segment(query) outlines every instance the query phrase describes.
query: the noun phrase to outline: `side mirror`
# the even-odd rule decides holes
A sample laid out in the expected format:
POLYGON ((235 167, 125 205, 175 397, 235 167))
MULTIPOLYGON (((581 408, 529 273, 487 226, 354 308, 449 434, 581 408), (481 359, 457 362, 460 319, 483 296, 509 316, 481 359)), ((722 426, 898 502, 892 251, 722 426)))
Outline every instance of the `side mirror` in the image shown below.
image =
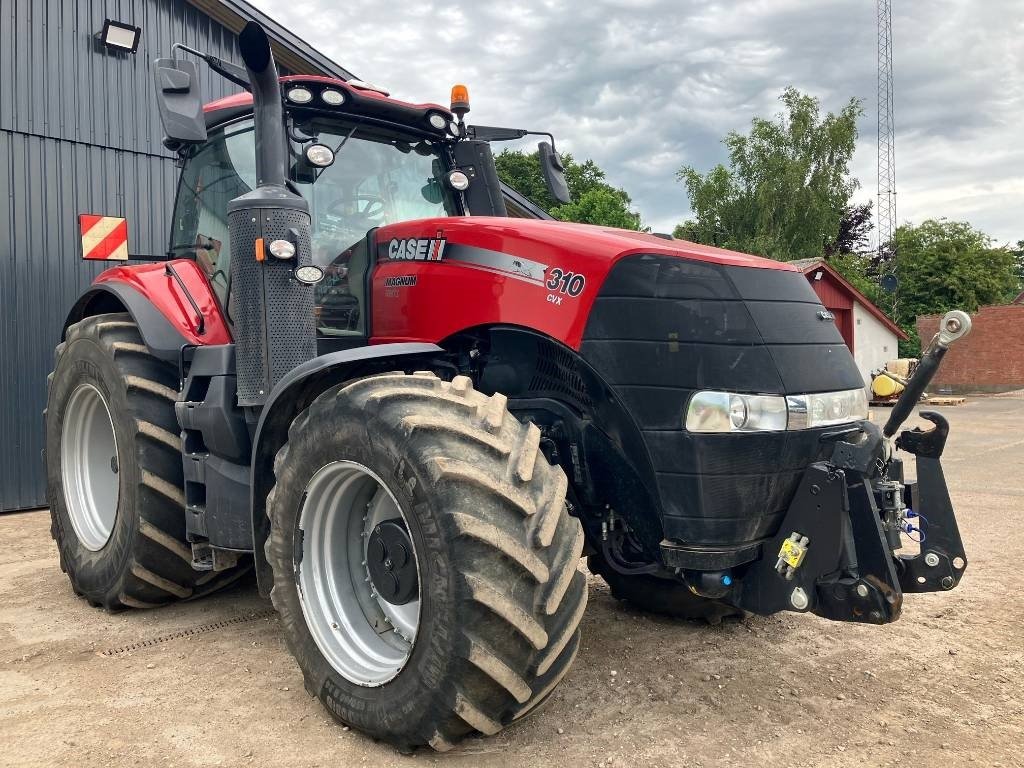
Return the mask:
POLYGON ((554 151, 548 142, 540 142, 538 146, 541 169, 548 192, 558 203, 567 204, 572 200, 565 177, 562 161, 558 153, 554 151))
POLYGON ((186 60, 164 58, 156 60, 154 68, 157 102, 165 136, 165 144, 174 145, 203 143, 208 138, 203 110, 196 65, 186 60))

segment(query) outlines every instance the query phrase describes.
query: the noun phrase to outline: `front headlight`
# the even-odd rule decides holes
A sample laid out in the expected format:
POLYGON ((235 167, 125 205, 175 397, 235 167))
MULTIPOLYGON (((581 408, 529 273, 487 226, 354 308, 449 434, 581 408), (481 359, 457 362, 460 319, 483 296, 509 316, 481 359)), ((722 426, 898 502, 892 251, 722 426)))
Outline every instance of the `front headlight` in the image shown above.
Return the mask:
POLYGON ((786 397, 789 414, 789 429, 804 429, 848 423, 857 420, 868 419, 868 401, 864 389, 856 389, 829 393, 819 393, 786 397))
POLYGON ((785 396, 755 395, 710 391, 701 391, 694 394, 689 401, 684 419, 686 431, 703 433, 754 432, 794 430, 812 428, 847 423, 868 418, 868 405, 866 395, 863 389, 836 392, 785 396))
POLYGON ((694 432, 729 432, 780 431, 786 429, 787 421, 786 401, 784 397, 740 394, 721 392, 703 391, 694 394, 690 401, 685 420, 686 430, 694 432))

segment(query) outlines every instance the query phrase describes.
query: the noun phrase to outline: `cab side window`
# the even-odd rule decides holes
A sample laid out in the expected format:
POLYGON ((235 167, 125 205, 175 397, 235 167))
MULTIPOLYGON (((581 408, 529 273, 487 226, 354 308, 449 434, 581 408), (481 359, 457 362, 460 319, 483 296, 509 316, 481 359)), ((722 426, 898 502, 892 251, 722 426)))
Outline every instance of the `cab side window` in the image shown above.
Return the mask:
POLYGON ((229 282, 230 244, 227 219, 227 205, 230 200, 253 189, 255 185, 255 159, 252 123, 247 120, 212 133, 208 141, 195 149, 187 158, 180 177, 172 225, 170 251, 177 257, 193 258, 208 276, 222 304, 226 307, 229 282))

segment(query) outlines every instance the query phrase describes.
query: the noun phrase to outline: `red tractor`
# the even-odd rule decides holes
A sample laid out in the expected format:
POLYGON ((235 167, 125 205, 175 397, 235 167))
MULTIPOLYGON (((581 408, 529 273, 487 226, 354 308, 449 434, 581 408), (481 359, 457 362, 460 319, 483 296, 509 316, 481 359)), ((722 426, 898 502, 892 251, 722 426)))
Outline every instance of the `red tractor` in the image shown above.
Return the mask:
MULTIPOLYGON (((457 87, 452 108, 400 102, 362 82, 279 76, 263 29, 252 23, 239 36, 245 69, 186 48, 249 92, 202 106, 195 63, 182 58, 158 59, 154 71, 167 144, 182 163, 168 262, 114 268, 102 274, 70 311, 49 384, 46 455, 53 536, 76 594, 105 609, 145 608, 204 595, 255 567, 259 590, 272 599, 308 688, 337 719, 404 748, 427 744, 444 751, 470 732, 493 733, 537 708, 562 679, 577 653, 587 594, 582 555, 619 598, 675 616, 716 619, 730 613, 810 612, 829 619, 883 624, 899 617, 904 593, 952 589, 967 563, 939 463, 948 424, 933 413, 934 429, 898 432, 951 341, 970 329, 966 315, 950 313, 883 430, 869 421, 863 380, 833 322, 800 272, 787 264, 641 233, 508 216, 488 143, 529 132, 465 125, 468 97, 457 87), (917 457, 917 483, 906 483, 897 449, 917 457), (919 533, 920 553, 897 553, 907 532, 919 533)), ((569 196, 553 142, 539 145, 551 194, 569 196)))

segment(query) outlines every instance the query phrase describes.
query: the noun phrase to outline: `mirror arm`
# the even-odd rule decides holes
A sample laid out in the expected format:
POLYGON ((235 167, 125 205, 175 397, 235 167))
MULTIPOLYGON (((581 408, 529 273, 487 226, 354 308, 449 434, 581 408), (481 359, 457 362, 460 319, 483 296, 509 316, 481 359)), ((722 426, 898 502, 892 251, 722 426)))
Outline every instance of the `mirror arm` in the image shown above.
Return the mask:
POLYGON ((544 136, 550 139, 552 150, 556 152, 554 136, 548 132, 486 126, 470 125, 466 127, 466 132, 469 138, 487 141, 503 141, 516 140, 531 135, 544 136))
POLYGON ((180 50, 186 53, 196 56, 206 62, 209 67, 226 79, 247 90, 251 91, 252 87, 244 70, 236 65, 226 62, 218 57, 200 51, 180 43, 174 43, 172 47, 172 58, 176 50, 180 50))

